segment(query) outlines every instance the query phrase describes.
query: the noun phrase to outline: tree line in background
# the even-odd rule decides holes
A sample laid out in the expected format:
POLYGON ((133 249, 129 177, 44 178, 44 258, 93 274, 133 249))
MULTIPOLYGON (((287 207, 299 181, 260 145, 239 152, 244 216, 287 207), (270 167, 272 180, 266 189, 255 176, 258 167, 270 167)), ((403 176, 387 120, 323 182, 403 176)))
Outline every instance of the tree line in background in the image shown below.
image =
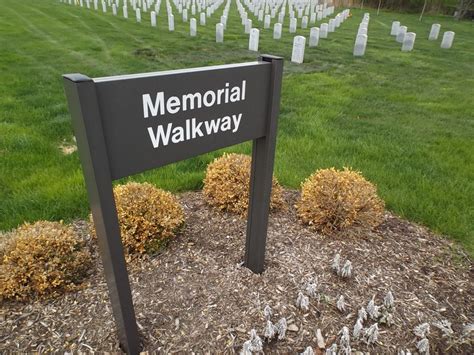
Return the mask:
POLYGON ((335 0, 336 6, 357 7, 357 6, 366 7, 386 9, 403 12, 416 12, 421 13, 420 20, 424 13, 439 14, 452 15, 457 19, 474 19, 474 0, 339 0, 335 0))

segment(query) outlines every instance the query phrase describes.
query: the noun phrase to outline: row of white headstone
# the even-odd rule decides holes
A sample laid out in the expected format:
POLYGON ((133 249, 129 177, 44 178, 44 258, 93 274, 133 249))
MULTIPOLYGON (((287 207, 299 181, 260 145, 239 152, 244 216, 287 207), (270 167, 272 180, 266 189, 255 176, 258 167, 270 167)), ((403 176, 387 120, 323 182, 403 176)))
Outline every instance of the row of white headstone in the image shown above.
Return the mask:
MULTIPOLYGON (((327 38, 328 32, 333 32, 349 17, 350 11, 347 9, 337 14, 331 26, 326 23, 321 24, 320 28, 316 27, 312 27, 310 31, 309 43, 309 47, 314 47, 318 46, 319 42, 319 38, 327 38), (321 36, 322 33, 325 36, 321 36)), ((291 60, 293 63, 302 64, 304 61, 304 57, 306 42, 306 38, 303 36, 294 36, 291 60)), ((328 21, 331 22, 332 18, 328 21)))
MULTIPOLYGON (((210 17, 224 2, 224 0, 172 0, 181 16, 184 22, 188 22, 188 15, 189 11, 193 15, 200 12, 200 25, 206 25, 206 17, 210 17)), ((150 13, 150 20, 152 28, 157 26, 157 17, 160 11, 161 0, 123 0, 122 12, 123 18, 129 19, 129 13, 128 8, 130 5, 135 13, 136 20, 139 24, 142 20, 142 12, 147 12, 153 7, 155 8, 150 13)), ((110 7, 114 16, 118 16, 118 10, 120 7, 120 0, 101 0, 102 10, 105 14, 110 7)), ((78 2, 71 0, 61 0, 61 2, 66 2, 90 9, 91 5, 97 11, 99 7, 99 0, 79 0, 78 2)), ((166 6, 168 18, 168 27, 169 31, 174 31, 174 17, 172 7, 169 0, 166 0, 166 6)), ((196 19, 190 19, 190 35, 195 36, 197 32, 196 19)), ((224 12, 227 14, 229 10, 230 0, 228 0, 224 12)))
POLYGON ((369 13, 365 13, 361 22, 359 25, 358 32, 356 36, 356 38, 353 51, 353 55, 356 56, 364 56, 366 50, 368 38, 368 27, 370 19, 370 15, 369 13))

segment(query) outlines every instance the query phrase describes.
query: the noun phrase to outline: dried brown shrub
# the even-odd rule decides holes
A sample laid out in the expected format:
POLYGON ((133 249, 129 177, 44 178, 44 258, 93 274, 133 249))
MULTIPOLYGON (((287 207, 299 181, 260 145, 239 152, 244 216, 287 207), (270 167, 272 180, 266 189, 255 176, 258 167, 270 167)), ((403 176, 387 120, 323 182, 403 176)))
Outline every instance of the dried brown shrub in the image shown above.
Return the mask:
POLYGON ((73 289, 82 281, 91 265, 91 255, 85 248, 85 243, 74 231, 71 227, 58 222, 40 221, 33 224, 26 224, 13 231, 8 241, 3 244, 0 253, 0 298, 21 300, 34 296, 44 297, 49 296, 55 296, 64 291, 73 289))
POLYGON ((376 187, 365 179, 360 173, 346 168, 342 171, 331 169, 318 170, 303 182, 301 197, 296 207, 299 218, 316 230, 326 233, 343 230, 352 226, 364 228, 372 228, 382 223, 384 210, 384 202, 377 196, 376 187))
MULTIPOLYGON (((209 204, 218 208, 243 215, 246 215, 248 207, 250 174, 251 166, 251 157, 246 155, 231 153, 218 158, 208 165, 204 182, 204 195, 206 200, 209 204)), ((271 199, 270 205, 271 209, 280 209, 283 205, 282 188, 275 177, 273 177, 271 199)))
MULTIPOLYGON (((143 254, 146 253, 154 253, 163 247, 170 239, 174 237, 184 222, 184 215, 183 210, 178 200, 170 193, 160 189, 149 183, 141 183, 131 182, 124 185, 119 185, 114 187, 114 193, 121 233, 121 237, 125 252, 128 255, 135 253, 143 254)), ((95 237, 95 231, 91 232, 95 237)))

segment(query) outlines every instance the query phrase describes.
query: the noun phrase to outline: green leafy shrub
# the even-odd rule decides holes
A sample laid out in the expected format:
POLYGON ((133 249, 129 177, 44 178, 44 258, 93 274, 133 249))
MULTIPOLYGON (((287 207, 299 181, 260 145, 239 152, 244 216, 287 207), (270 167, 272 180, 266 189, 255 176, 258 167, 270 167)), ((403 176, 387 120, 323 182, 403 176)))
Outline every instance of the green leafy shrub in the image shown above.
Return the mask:
MULTIPOLYGON (((204 195, 207 202, 211 205, 220 209, 236 213, 243 216, 247 213, 249 198, 249 189, 251 165, 251 157, 246 155, 231 153, 233 154, 226 154, 216 159, 208 165, 204 182, 204 195)), ((284 203, 282 195, 282 188, 275 177, 273 177, 271 199, 270 205, 271 209, 278 209, 282 207, 284 203)))
POLYGON ((73 289, 80 283, 87 274, 92 262, 90 253, 85 248, 85 243, 74 231, 71 227, 58 222, 40 221, 33 224, 26 224, 13 231, 9 238, 0 249, 0 298, 21 300, 36 296, 54 296, 62 292, 73 289))
MULTIPOLYGON (((124 185, 119 185, 114 187, 114 193, 120 227, 122 241, 126 255, 137 253, 142 254, 156 252, 172 238, 174 237, 184 222, 184 215, 183 210, 177 198, 170 193, 156 187, 149 183, 141 183, 131 182, 124 185)), ((91 232, 95 237, 95 231, 91 232)))
POLYGON ((342 171, 331 169, 318 170, 302 183, 301 197, 296 206, 299 218, 314 229, 326 233, 342 230, 352 226, 367 228, 374 228, 382 222, 384 211, 384 202, 377 196, 376 187, 365 179, 360 173, 346 168, 342 171))

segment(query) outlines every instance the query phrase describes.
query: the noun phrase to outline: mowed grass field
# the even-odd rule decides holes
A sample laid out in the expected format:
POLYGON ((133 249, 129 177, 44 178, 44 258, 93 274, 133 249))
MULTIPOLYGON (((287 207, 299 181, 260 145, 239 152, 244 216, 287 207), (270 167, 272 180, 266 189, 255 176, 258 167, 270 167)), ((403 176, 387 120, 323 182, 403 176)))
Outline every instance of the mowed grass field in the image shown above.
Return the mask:
MULTIPOLYGON (((417 15, 382 12, 377 16, 375 10, 352 10, 353 16, 316 48, 306 48, 304 65, 289 63, 293 35, 288 33, 289 19, 285 20, 283 37, 280 41, 272 40, 272 30, 264 30, 261 23, 260 52, 283 56, 286 60, 283 86, 275 171, 278 178, 286 187, 298 188, 303 180, 318 168, 349 166, 359 170, 377 186, 389 210, 460 241, 474 255, 474 27, 472 22, 457 22, 448 17, 426 17, 419 23, 417 15), (414 52, 402 54, 399 44, 389 34, 392 20, 398 20, 417 34, 414 52), (368 46, 365 58, 353 58, 352 51, 357 28, 365 11, 371 12, 368 46), (444 30, 456 31, 454 46, 449 51, 438 48, 444 30), (439 41, 427 41, 431 23, 441 23, 442 30, 439 41)), ((157 29, 149 26, 149 14, 143 14, 142 24, 136 24, 132 10, 128 20, 106 13, 67 5, 51 0, 0 0, 0 230, 9 230, 26 221, 70 219, 87 216, 89 209, 78 154, 64 155, 59 146, 73 142, 72 128, 62 85, 62 74, 78 72, 92 77, 184 68, 255 60, 258 54, 247 50, 248 41, 233 1, 223 44, 215 44, 215 26, 223 10, 223 6, 209 19, 206 27, 198 26, 197 38, 189 38, 189 23, 183 23, 175 9, 176 32, 167 31, 165 0, 161 6, 157 29)), ((223 152, 215 152, 132 177, 139 181, 150 181, 165 189, 178 191, 201 188, 206 165, 223 152)), ((243 144, 226 150, 250 154, 251 144, 243 144)), ((309 36, 309 30, 298 29, 298 34, 309 36)))

